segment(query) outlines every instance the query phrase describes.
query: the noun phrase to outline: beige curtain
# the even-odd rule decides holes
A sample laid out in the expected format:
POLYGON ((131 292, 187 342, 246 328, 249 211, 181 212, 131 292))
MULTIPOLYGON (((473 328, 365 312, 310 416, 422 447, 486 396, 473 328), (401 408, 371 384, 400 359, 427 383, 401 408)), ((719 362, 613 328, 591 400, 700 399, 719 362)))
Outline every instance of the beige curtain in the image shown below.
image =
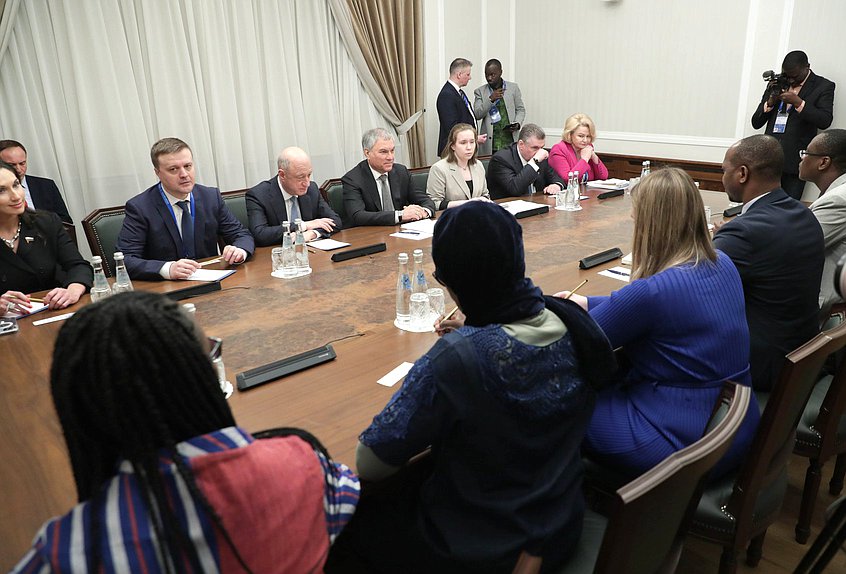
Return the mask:
POLYGON ((16 14, 21 0, 0 0, 0 60, 1 62, 8 46, 11 35, 16 14))
POLYGON ((425 128, 417 122, 423 111, 423 41, 421 0, 329 0, 333 15, 364 87, 373 100, 377 110, 393 124, 404 141, 411 167, 425 166, 425 128))

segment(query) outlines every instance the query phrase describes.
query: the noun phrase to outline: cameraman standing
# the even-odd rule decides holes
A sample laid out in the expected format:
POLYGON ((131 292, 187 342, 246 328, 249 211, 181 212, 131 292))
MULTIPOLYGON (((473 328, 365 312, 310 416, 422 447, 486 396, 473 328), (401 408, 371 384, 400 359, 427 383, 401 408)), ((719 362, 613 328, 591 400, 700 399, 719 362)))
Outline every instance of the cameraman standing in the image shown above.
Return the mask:
POLYGON ((832 124, 835 84, 829 80, 812 72, 806 54, 801 51, 792 51, 785 56, 782 65, 782 73, 770 80, 759 105, 751 118, 752 127, 758 129, 766 124, 765 133, 777 138, 784 152, 784 166, 781 181, 782 187, 789 196, 800 200, 805 184, 798 176, 799 168, 799 151, 807 148, 819 129, 826 129, 832 124))

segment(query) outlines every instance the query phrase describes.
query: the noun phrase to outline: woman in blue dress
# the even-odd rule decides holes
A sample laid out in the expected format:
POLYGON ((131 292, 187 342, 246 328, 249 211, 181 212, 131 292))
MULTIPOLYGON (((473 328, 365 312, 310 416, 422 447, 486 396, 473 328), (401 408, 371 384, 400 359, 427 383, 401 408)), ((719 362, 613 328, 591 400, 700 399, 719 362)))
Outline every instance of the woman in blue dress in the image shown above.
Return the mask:
MULTIPOLYGON (((645 177, 632 191, 634 227, 631 283, 608 296, 588 297, 573 295, 571 299, 589 311, 615 348, 619 347, 630 364, 619 383, 600 393, 583 444, 587 456, 632 478, 646 471, 671 454, 701 438, 724 380, 750 385, 749 358, 750 341, 744 309, 744 293, 739 273, 727 255, 714 249, 705 218, 703 201, 692 179, 681 169, 667 168, 645 177)), ((731 449, 714 472, 720 473, 738 465, 750 443, 759 419, 758 405, 753 401, 731 449)))

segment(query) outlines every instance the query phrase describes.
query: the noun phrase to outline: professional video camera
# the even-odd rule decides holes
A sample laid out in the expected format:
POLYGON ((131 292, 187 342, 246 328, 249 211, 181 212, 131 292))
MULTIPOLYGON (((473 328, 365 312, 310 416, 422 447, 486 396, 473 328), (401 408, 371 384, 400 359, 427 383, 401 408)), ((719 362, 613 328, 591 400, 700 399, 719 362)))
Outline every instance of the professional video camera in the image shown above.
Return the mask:
POLYGON ((783 74, 777 74, 772 70, 768 70, 762 74, 764 81, 768 82, 769 95, 776 97, 790 88, 791 86, 789 79, 783 74))

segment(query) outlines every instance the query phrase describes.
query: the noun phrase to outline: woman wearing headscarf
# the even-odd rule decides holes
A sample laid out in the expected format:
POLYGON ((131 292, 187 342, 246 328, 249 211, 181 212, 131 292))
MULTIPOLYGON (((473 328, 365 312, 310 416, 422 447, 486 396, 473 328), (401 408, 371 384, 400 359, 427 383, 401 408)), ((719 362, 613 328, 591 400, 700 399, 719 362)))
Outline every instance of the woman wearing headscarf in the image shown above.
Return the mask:
MULTIPOLYGON (((448 210, 436 221, 432 251, 436 279, 445 286, 465 316, 464 326, 446 334, 411 368, 402 387, 360 436, 356 463, 362 479, 383 480, 431 445, 431 473, 410 488, 394 494, 389 503, 360 506, 348 534, 338 539, 338 548, 362 559, 361 572, 511 572, 521 552, 543 557, 544 567, 563 563, 578 541, 584 506, 581 492, 582 467, 578 448, 594 402, 595 389, 606 377, 605 369, 614 362, 607 339, 577 304, 545 297, 526 275, 521 230, 516 218, 494 203, 473 202, 448 210)), ((328 564, 349 572, 349 560, 328 564)))

